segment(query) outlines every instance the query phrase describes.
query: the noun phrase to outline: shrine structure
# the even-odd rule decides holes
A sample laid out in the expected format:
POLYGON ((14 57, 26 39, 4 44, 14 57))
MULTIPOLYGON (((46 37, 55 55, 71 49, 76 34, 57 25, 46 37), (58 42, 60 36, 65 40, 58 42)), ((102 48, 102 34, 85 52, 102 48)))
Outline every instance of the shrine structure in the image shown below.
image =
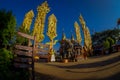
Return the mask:
POLYGON ((71 61, 71 60, 74 61, 78 61, 82 58, 87 59, 87 56, 92 55, 92 42, 90 34, 88 27, 87 27, 85 22, 82 16, 81 14, 79 19, 82 27, 82 30, 84 35, 84 39, 83 40, 84 40, 84 44, 82 45, 81 41, 82 43, 82 41, 81 33, 79 24, 76 22, 74 24, 75 31, 76 35, 76 39, 75 40, 73 35, 72 34, 71 39, 67 39, 65 35, 65 33, 63 33, 62 38, 60 41, 60 47, 59 52, 60 50, 60 54, 62 57, 62 59, 67 59, 71 61))

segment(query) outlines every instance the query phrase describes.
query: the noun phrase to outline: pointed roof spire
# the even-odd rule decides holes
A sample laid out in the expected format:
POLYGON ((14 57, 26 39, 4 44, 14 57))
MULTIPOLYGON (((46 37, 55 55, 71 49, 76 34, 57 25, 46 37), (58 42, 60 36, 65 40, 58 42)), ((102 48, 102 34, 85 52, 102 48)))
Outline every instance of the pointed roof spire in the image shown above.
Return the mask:
POLYGON ((75 38, 74 40, 74 35, 72 33, 71 37, 71 41, 72 39, 74 42, 75 38))
POLYGON ((71 41, 74 41, 75 40, 74 37, 72 30, 71 31, 71 41))
POLYGON ((64 28, 63 27, 62 36, 62 40, 66 40, 66 36, 64 32, 64 28))
POLYGON ((65 33, 63 33, 62 38, 62 40, 66 40, 66 36, 65 33))

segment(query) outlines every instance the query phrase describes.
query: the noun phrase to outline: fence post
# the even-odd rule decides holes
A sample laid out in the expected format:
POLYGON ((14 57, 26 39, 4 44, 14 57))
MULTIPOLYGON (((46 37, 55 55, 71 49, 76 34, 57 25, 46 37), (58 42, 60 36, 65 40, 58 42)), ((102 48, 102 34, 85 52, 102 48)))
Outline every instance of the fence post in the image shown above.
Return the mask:
POLYGON ((34 65, 34 57, 36 45, 36 36, 34 36, 34 42, 33 47, 32 60, 32 80, 35 80, 35 76, 34 65))

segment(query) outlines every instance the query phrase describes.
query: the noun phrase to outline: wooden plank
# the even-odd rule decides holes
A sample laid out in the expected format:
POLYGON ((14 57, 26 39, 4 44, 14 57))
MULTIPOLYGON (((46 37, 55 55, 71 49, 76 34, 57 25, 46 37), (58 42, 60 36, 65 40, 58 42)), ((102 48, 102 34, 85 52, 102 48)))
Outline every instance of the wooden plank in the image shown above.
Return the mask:
POLYGON ((18 34, 19 35, 26 38, 34 40, 34 36, 29 35, 21 32, 17 32, 18 34))
POLYGON ((40 60, 41 58, 48 59, 49 57, 49 55, 39 55, 40 60))
POLYGON ((49 58, 51 56, 47 54, 36 54, 36 56, 38 56, 40 58, 49 58))
POLYGON ((36 43, 37 44, 41 47, 45 48, 49 48, 49 45, 48 44, 36 43))
POLYGON ((32 58, 25 58, 18 57, 14 58, 14 60, 15 62, 26 63, 32 62, 32 58))
POLYGON ((15 50, 15 54, 20 55, 31 57, 32 57, 32 52, 28 52, 17 50, 15 50))
POLYGON ((18 49, 23 50, 32 51, 34 49, 31 47, 19 45, 15 45, 15 48, 18 49))
POLYGON ((31 68, 32 66, 32 64, 24 64, 18 63, 14 63, 14 66, 17 68, 31 68))
POLYGON ((44 52, 48 53, 49 51, 50 50, 38 49, 34 49, 37 50, 39 52, 44 52))

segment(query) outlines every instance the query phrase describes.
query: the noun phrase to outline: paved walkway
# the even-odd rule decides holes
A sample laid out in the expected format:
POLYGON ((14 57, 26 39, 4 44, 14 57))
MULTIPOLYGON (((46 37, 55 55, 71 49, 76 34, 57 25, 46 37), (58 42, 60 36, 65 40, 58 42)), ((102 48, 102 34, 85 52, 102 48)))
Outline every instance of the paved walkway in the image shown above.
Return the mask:
POLYGON ((119 80, 120 78, 120 52, 118 53, 114 53, 109 55, 97 57, 88 58, 87 60, 82 60, 79 62, 60 63, 58 62, 42 63, 35 63, 36 79, 37 80, 119 80))

